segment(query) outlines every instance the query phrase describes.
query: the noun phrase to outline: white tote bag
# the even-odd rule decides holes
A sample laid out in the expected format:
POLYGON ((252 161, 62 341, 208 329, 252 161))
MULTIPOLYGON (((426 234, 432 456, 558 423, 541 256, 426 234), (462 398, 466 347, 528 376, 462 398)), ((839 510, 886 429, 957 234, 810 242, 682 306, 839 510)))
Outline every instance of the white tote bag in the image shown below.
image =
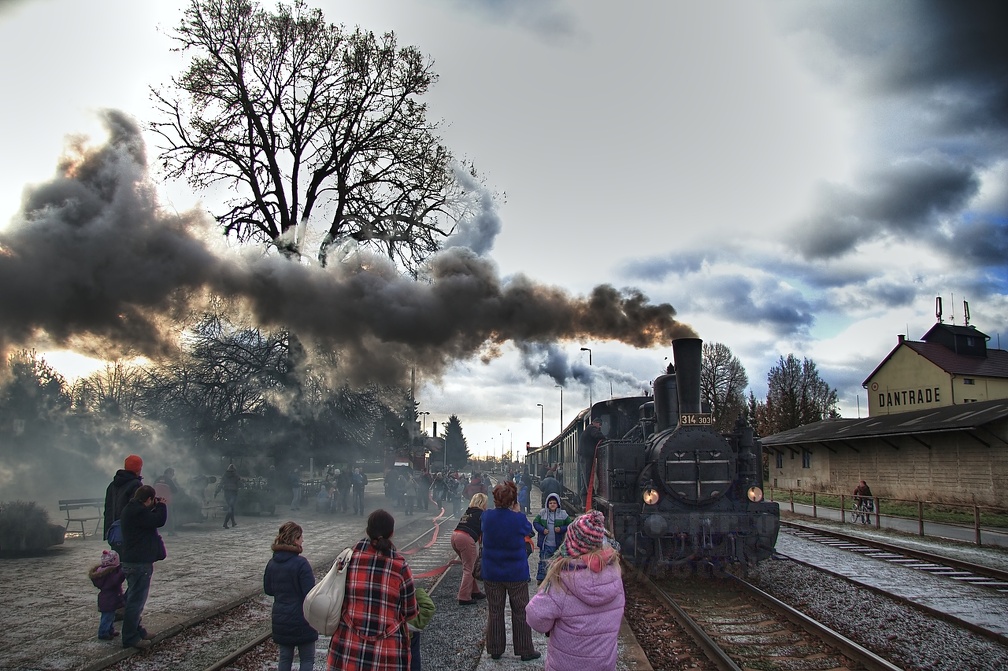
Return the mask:
POLYGON ((352 548, 347 547, 338 555, 331 569, 322 580, 311 589, 304 599, 303 612, 306 620, 316 631, 326 636, 332 636, 339 624, 341 618, 346 585, 347 568, 352 555, 352 548))

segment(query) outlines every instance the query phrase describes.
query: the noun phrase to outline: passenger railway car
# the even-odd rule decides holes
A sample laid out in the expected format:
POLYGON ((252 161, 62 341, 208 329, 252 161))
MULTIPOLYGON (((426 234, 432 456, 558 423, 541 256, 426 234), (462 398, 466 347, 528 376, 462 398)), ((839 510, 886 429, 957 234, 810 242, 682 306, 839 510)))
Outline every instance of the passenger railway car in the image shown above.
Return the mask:
POLYGON ((654 569, 698 563, 751 565, 772 555, 780 525, 778 504, 763 500, 761 444, 750 427, 741 420, 730 434, 721 434, 713 428, 713 417, 701 409, 700 378, 702 340, 687 338, 674 341, 675 372, 660 376, 654 383, 654 396, 617 399, 596 404, 580 413, 556 439, 529 454, 529 466, 539 476, 547 463, 562 463, 570 503, 580 503, 576 452, 578 439, 591 417, 600 416, 606 438, 598 447, 592 507, 604 512, 609 530, 622 547, 623 557, 634 565, 654 569))

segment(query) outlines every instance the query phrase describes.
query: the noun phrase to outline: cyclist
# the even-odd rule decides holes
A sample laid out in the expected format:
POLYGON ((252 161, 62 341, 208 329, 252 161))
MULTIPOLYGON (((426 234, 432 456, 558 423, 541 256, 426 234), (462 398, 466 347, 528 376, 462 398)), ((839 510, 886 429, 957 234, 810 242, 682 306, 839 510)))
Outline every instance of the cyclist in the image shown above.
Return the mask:
POLYGON ((853 493, 854 499, 855 513, 854 520, 866 524, 870 524, 870 517, 869 513, 873 511, 874 507, 873 495, 865 480, 861 480, 853 493))

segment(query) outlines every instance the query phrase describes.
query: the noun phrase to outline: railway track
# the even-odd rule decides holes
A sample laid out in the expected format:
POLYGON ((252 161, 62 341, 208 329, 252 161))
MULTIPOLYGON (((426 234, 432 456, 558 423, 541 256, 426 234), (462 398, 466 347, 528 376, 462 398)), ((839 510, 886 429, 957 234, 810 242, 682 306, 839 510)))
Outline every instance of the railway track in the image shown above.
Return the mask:
POLYGON ((702 650, 715 667, 722 671, 740 671, 744 668, 783 669, 793 671, 831 669, 838 670, 896 671, 901 668, 752 585, 732 576, 720 576, 714 581, 686 579, 653 580, 637 576, 639 580, 647 580, 649 589, 702 650))
POLYGON ((1008 571, 973 563, 926 551, 913 549, 872 539, 868 539, 839 532, 812 527, 793 522, 782 521, 781 526, 795 536, 824 545, 844 550, 877 560, 884 561, 974 586, 989 588, 1008 595, 1008 571))
MULTIPOLYGON (((259 593, 223 612, 207 615, 156 637, 152 648, 111 665, 93 667, 86 671, 109 669, 113 671, 151 671, 167 669, 203 669, 210 671, 245 668, 243 659, 275 660, 275 648, 272 643, 270 627, 272 599, 259 593)), ((449 544, 454 518, 449 514, 443 513, 424 526, 412 525, 399 531, 410 536, 397 547, 407 556, 417 584, 429 590, 433 589, 456 555, 449 544)), ((321 579, 330 568, 334 558, 316 568, 316 579, 321 579)), ((325 645, 317 648, 316 663, 325 653, 325 645)), ((262 668, 257 660, 251 668, 262 668)))

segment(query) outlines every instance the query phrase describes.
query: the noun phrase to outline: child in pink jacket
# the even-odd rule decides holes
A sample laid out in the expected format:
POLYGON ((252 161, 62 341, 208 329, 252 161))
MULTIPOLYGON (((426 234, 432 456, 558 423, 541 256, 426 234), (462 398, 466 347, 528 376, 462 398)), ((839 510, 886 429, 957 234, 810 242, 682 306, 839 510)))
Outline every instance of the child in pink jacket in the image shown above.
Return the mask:
POLYGON ((610 671, 616 669, 618 634, 623 615, 625 599, 618 555, 606 537, 603 514, 598 511, 591 511, 574 520, 568 527, 564 541, 552 559, 544 581, 526 608, 526 620, 533 630, 549 634, 545 671, 583 671, 587 669, 610 671))

